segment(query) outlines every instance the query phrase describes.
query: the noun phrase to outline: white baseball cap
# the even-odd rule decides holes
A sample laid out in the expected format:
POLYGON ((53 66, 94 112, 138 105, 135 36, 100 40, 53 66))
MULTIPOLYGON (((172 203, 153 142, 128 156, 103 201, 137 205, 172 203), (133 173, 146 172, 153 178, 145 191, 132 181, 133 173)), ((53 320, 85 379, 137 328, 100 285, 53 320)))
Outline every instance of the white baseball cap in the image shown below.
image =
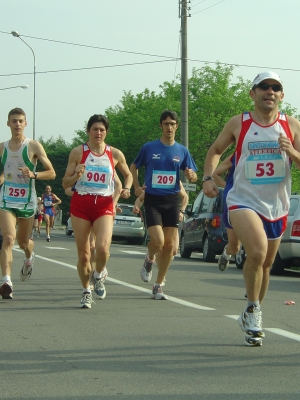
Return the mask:
POLYGON ((271 79, 276 80, 279 84, 283 85, 283 83, 279 75, 271 71, 265 71, 267 72, 260 73, 257 75, 253 81, 252 86, 252 88, 257 85, 261 82, 267 79, 271 79))

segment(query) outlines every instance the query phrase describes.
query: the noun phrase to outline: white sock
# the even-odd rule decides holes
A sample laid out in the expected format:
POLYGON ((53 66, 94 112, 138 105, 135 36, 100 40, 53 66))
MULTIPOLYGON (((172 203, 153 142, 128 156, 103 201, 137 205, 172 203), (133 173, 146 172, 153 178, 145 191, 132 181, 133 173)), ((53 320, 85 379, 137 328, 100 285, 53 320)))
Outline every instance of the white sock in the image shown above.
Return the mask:
POLYGON ((11 283, 11 276, 7 275, 6 274, 3 278, 3 282, 10 283, 11 283))
POLYGON ((225 258, 230 259, 231 257, 231 255, 228 255, 226 251, 226 246, 223 251, 223 254, 225 258))
POLYGON ((97 279, 101 279, 101 273, 100 273, 95 270, 94 273, 94 278, 97 279))
POLYGON ((90 293, 91 294, 90 286, 87 287, 89 288, 84 288, 83 286, 83 293, 90 293))

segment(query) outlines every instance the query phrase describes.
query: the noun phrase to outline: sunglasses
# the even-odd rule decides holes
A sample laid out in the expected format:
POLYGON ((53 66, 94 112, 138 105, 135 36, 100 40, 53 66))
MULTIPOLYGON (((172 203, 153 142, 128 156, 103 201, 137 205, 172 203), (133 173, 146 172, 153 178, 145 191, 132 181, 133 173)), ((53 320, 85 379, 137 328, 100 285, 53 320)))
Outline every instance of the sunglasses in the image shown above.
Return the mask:
POLYGON ((259 83, 259 84, 254 86, 253 89, 258 88, 264 91, 266 91, 271 87, 274 92, 277 92, 282 91, 282 85, 278 84, 259 83))

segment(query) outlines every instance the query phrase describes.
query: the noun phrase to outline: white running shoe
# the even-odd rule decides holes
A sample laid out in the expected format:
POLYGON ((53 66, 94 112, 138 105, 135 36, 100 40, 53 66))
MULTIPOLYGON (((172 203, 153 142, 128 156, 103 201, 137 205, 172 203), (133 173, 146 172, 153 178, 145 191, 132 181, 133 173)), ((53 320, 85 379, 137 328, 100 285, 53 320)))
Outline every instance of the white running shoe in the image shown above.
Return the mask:
POLYGON ((94 275, 94 270, 92 273, 90 279, 90 286, 93 285, 94 289, 94 290, 97 295, 101 300, 105 298, 106 296, 106 291, 104 283, 106 278, 107 278, 108 274, 107 268, 105 267, 103 271, 102 271, 99 279, 96 279, 94 275))
POLYGON ((143 266, 140 272, 141 279, 145 282, 150 282, 150 281, 152 277, 152 270, 153 264, 155 260, 151 261, 151 259, 150 261, 147 254, 145 257, 145 258, 143 266))
POLYGON ((34 262, 35 254, 33 251, 31 257, 27 262, 25 258, 24 261, 23 266, 20 273, 20 280, 23 282, 27 281, 31 276, 34 262))
POLYGON ((152 290, 152 294, 151 298, 153 299, 160 300, 168 300, 168 298, 163 292, 160 284, 155 283, 153 286, 152 290))
POLYGON ((219 257, 218 262, 219 270, 221 271, 225 271, 227 268, 230 262, 231 255, 229 255, 226 257, 224 253, 226 251, 226 247, 227 247, 226 245, 222 253, 219 257))
POLYGON ((247 341, 249 346, 254 344, 249 344, 249 339, 257 340, 266 337, 262 329, 262 312, 256 306, 250 306, 239 316, 238 321, 242 331, 245 332, 245 342, 247 341))
POLYGON ((82 298, 80 302, 80 307, 83 308, 91 308, 92 302, 93 304, 92 294, 88 292, 84 292, 82 296, 82 298))

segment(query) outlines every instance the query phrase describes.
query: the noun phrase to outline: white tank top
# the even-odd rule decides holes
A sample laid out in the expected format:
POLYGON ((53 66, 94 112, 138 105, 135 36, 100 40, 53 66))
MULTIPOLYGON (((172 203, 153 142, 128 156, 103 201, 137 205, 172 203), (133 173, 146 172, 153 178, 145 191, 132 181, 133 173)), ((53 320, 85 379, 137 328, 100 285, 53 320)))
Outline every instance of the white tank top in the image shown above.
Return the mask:
POLYGON ((90 149, 87 144, 83 144, 83 155, 80 163, 85 165, 85 170, 83 176, 75 183, 75 190, 77 193, 82 195, 87 194, 93 194, 107 197, 112 195, 114 191, 114 166, 112 154, 110 145, 106 145, 104 153, 101 155, 93 153, 90 149))
POLYGON ((261 126, 253 120, 250 113, 248 112, 242 114, 242 127, 233 160, 233 171, 229 171, 234 175, 231 186, 226 197, 227 206, 230 211, 240 206, 252 209, 269 221, 275 221, 287 215, 290 203, 291 179, 290 169, 291 167, 291 161, 285 152, 280 151, 278 140, 280 132, 287 137, 293 142, 292 135, 288 123, 286 115, 279 113, 276 121, 271 126, 261 126))
POLYGON ((28 145, 31 140, 26 137, 18 151, 14 152, 9 149, 9 141, 4 142, 4 151, 1 160, 4 167, 4 183, 0 195, 0 206, 10 208, 27 210, 36 209, 37 205, 35 186, 35 181, 34 179, 23 176, 19 168, 26 166, 32 171, 35 171, 36 165, 33 164, 29 158, 28 153, 28 145))

